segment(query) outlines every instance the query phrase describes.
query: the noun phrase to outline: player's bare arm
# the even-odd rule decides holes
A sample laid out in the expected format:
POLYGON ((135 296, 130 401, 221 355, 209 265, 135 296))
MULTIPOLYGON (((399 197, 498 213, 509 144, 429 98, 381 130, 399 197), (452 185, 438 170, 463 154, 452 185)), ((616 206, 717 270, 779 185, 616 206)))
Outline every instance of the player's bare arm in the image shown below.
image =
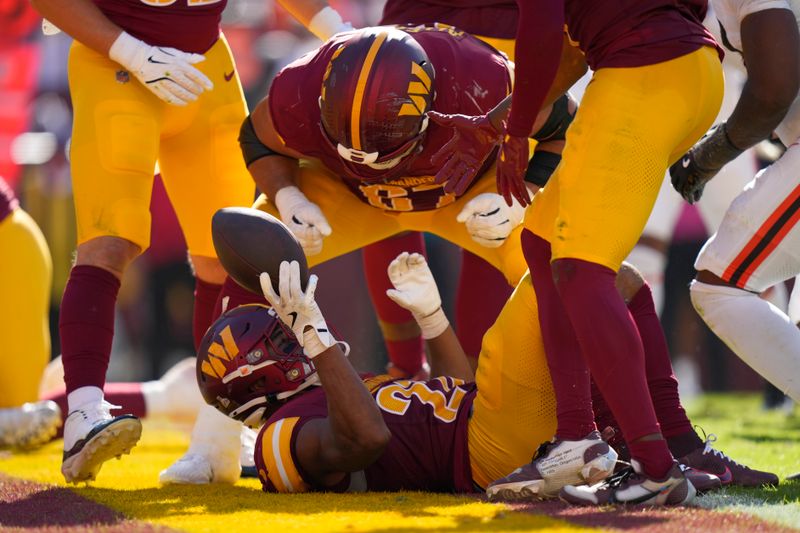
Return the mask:
POLYGON ((112 45, 123 30, 107 18, 91 0, 31 0, 31 4, 39 13, 73 38, 103 55, 107 55, 112 45))
POLYGON ((263 293, 282 321, 292 329, 308 357, 313 359, 327 398, 328 416, 308 423, 302 428, 297 439, 296 451, 301 467, 318 485, 330 487, 341 481, 345 474, 363 469, 379 457, 391 437, 374 400, 334 339, 314 299, 317 277, 313 275, 309 277, 305 290, 301 286, 299 263, 283 261, 280 268, 278 290, 277 294, 267 273, 260 274, 263 293))
POLYGON ((259 189, 270 198, 275 198, 277 191, 285 187, 296 186, 296 174, 301 154, 285 146, 275 128, 269 107, 269 99, 266 97, 259 102, 246 121, 240 133, 240 143, 250 173, 259 189), (245 127, 248 120, 256 135, 256 139, 247 141, 263 145, 260 149, 248 154, 245 144, 245 127))
POLYGON ((800 89, 800 38, 796 21, 792 11, 785 9, 770 9, 753 13, 744 18, 741 25, 742 51, 748 77, 739 100, 726 124, 726 130, 731 142, 737 147, 744 150, 769 137, 785 116, 800 89))
POLYGON ((306 27, 312 33, 320 39, 324 41, 328 39, 335 34, 343 31, 352 30, 352 25, 348 22, 343 21, 341 15, 324 0, 311 0, 299 1, 279 0, 279 4, 306 27))
POLYGON ((784 118, 800 87, 800 39, 793 12, 785 9, 769 9, 750 14, 743 19, 741 26, 742 54, 747 70, 748 77, 736 106, 729 119, 713 128, 670 168, 673 187, 690 203, 698 201, 702 195, 706 183, 714 177, 722 167, 737 157, 745 150, 769 136, 784 118))
POLYGON ((283 220, 300 242, 306 255, 311 256, 321 252, 324 238, 331 234, 331 228, 322 212, 317 205, 309 201, 297 185, 296 175, 300 153, 285 146, 273 122, 268 97, 265 97, 256 107, 251 115, 243 122, 239 137, 240 146, 249 171, 260 190, 275 203, 283 220))

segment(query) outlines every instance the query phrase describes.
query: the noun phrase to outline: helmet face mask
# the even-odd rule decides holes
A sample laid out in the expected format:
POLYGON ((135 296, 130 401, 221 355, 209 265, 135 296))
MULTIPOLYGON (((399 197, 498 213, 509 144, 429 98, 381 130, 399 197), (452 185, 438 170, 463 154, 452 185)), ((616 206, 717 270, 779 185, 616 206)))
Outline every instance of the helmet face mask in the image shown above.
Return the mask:
POLYGON ((426 114, 431 107, 434 97, 434 69, 422 47, 407 33, 393 27, 376 27, 354 32, 351 38, 334 51, 324 77, 319 101, 322 137, 341 158, 345 167, 356 176, 377 177, 373 171, 386 171, 394 169, 421 149, 428 122, 426 114))
POLYGON ((303 352, 291 330, 281 323, 272 309, 261 305, 245 305, 232 310, 222 315, 208 330, 201 343, 197 358, 197 374, 198 384, 205 401, 225 414, 250 426, 258 426, 289 397, 306 388, 319 383, 313 363, 303 352))

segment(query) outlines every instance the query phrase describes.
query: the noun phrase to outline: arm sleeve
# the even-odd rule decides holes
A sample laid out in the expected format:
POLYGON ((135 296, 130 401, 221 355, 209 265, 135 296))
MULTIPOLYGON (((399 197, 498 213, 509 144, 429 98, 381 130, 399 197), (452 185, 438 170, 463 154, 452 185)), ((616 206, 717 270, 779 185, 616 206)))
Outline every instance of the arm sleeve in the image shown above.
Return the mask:
POLYGON ((511 110, 508 120, 507 132, 512 135, 521 137, 530 135, 533 124, 550 87, 554 80, 559 66, 563 37, 564 15, 564 0, 517 0, 520 12, 515 46, 516 68, 511 110))
POLYGON ((736 0, 732 3, 736 4, 737 10, 736 14, 739 22, 749 15, 761 11, 772 9, 787 9, 791 10, 791 7, 786 0, 736 0))

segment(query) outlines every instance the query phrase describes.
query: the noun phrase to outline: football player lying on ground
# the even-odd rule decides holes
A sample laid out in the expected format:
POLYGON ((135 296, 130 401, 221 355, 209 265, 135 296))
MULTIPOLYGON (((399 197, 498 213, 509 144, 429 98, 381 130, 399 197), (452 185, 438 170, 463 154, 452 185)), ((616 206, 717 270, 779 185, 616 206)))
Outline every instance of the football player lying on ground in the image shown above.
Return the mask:
MULTIPOLYGON (((331 334, 314 297, 317 278, 312 276, 303 292, 297 262, 282 264, 277 295, 267 274, 262 274, 262 286, 274 309, 254 305, 242 306, 223 315, 207 332, 198 355, 198 381, 205 400, 221 411, 252 426, 263 425, 257 441, 255 460, 265 491, 292 492, 315 490, 420 490, 473 493, 527 461, 537 448, 530 443, 548 440, 555 430, 555 402, 536 316, 535 295, 528 275, 519 283, 494 326, 485 335, 476 378, 443 312, 437 287, 422 255, 401 254, 388 268, 394 288, 387 295, 414 315, 429 345, 433 378, 427 382, 358 375, 331 334)), ((661 386, 674 386, 673 404, 657 402, 666 432, 680 437, 672 443, 677 447, 692 427, 677 399, 677 389, 661 335, 647 344, 653 368, 661 367, 661 386)), ((585 460, 572 461, 570 475, 560 483, 598 482, 613 470, 617 454, 602 441, 600 445, 585 449, 585 460)), ((633 314, 644 322, 656 318, 646 286, 633 269, 624 269, 620 291, 631 303, 633 314)), ((752 473, 717 452, 704 454, 709 465, 732 469, 742 481, 752 473)), ((720 485, 719 477, 694 471, 689 477, 705 490, 720 485)), ((542 496, 554 496, 559 486, 542 496)))

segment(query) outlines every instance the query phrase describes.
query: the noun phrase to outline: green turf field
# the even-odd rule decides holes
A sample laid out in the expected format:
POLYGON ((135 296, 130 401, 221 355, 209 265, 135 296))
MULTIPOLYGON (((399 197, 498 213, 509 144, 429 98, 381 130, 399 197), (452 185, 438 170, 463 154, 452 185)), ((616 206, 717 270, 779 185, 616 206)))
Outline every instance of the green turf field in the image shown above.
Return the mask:
MULTIPOLYGON (((185 434, 168 429, 158 423, 146 424, 143 440, 130 456, 107 464, 94 484, 73 488, 72 492, 99 503, 136 522, 118 522, 112 530, 129 531, 152 525, 191 531, 342 531, 398 532, 405 531, 578 531, 587 529, 641 531, 785 531, 800 527, 800 481, 784 482, 776 489, 727 489, 698 499, 696 509, 664 510, 576 509, 554 502, 517 506, 495 505, 470 497, 418 493, 341 495, 328 494, 276 495, 261 493, 257 480, 242 480, 235 486, 188 486, 158 487, 157 473, 182 454, 188 441, 185 434)), ((718 437, 717 447, 748 465, 777 472, 781 478, 800 471, 800 417, 780 412, 763 413, 757 397, 742 395, 703 396, 688 407, 695 423, 718 437)), ((0 526, 36 527, 66 526, 66 531, 75 528, 94 530, 92 513, 69 521, 70 509, 62 509, 62 514, 48 522, 44 514, 26 522, 20 514, 36 512, 30 509, 58 508, 65 491, 60 487, 42 486, 35 495, 17 489, 15 497, 5 495, 0 507, 0 526), (22 505, 33 497, 44 502, 40 506, 22 505)), ((0 471, 12 477, 64 487, 60 472, 60 442, 54 442, 38 451, 26 454, 8 454, 0 458, 0 471)))

